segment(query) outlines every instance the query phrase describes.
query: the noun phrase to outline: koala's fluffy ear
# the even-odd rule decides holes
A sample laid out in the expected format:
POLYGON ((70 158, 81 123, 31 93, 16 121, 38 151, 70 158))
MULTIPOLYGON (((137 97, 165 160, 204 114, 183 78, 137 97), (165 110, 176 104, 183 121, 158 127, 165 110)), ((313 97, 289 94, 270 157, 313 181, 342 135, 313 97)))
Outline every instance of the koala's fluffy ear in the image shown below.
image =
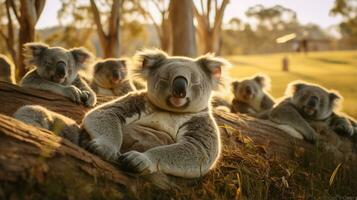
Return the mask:
POLYGON ((35 65, 36 66, 40 64, 40 61, 42 58, 43 53, 47 50, 48 50, 49 46, 45 44, 41 43, 27 43, 25 44, 24 45, 24 49, 25 63, 27 66, 31 66, 35 65))
POLYGON ((329 96, 330 104, 332 107, 333 108, 339 107, 343 99, 343 97, 336 91, 332 91, 334 90, 330 91, 329 92, 329 96))
POLYGON ((265 75, 257 75, 253 78, 261 87, 261 88, 265 89, 269 89, 270 87, 270 81, 269 77, 268 77, 265 75))
POLYGON ((240 83, 239 81, 233 81, 231 84, 231 89, 234 94, 235 92, 238 88, 240 83))
POLYGON ((293 82, 289 84, 285 93, 287 96, 291 96, 293 95, 300 90, 306 87, 307 85, 305 83, 296 81, 297 82, 293 82))
POLYGON ((96 62, 93 68, 94 68, 94 73, 96 73, 101 70, 103 66, 104 66, 102 62, 96 62))
POLYGON ((207 54, 203 56, 198 58, 197 58, 196 62, 202 67, 204 71, 208 73, 210 76, 213 89, 217 89, 222 80, 222 76, 223 70, 224 67, 228 67, 230 66, 229 62, 224 59, 215 57, 213 54, 207 54))
POLYGON ((147 49, 142 51, 137 52, 135 56, 134 57, 134 63, 135 63, 132 69, 132 74, 133 76, 141 78, 145 80, 148 76, 152 70, 161 65, 159 64, 166 60, 168 56, 167 55, 166 53, 158 49, 147 49))
POLYGON ((92 57, 91 53, 90 53, 84 48, 74 48, 70 50, 70 52, 74 59, 75 64, 80 68, 83 68, 85 66, 84 64, 89 61, 92 57))

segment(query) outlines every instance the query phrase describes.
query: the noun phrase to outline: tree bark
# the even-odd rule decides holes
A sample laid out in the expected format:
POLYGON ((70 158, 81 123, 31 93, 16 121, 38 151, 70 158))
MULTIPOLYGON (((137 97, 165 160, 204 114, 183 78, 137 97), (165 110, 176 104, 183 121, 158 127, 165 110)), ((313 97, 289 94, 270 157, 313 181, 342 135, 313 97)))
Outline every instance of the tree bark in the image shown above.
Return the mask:
POLYGON ((210 17, 211 9, 211 1, 209 0, 207 2, 207 10, 204 10, 203 0, 201 4, 202 13, 201 14, 195 6, 194 9, 194 14, 197 21, 197 30, 199 45, 200 52, 201 54, 212 52, 218 54, 220 53, 220 44, 222 23, 224 12, 226 7, 230 0, 223 0, 220 6, 218 7, 217 3, 219 2, 215 1, 215 13, 214 20, 211 24, 211 15, 210 17))
MULTIPOLYGON (((17 79, 19 79, 25 75, 27 71, 24 61, 23 48, 24 43, 33 42, 35 39, 35 27, 38 20, 43 10, 46 0, 21 0, 20 7, 20 13, 19 20, 20 28, 19 32, 18 55, 18 59, 16 63, 17 65, 17 75, 17 79)), ((14 5, 13 7, 14 13, 16 9, 14 5)))
POLYGON ((193 23, 193 15, 192 8, 193 4, 191 0, 171 0, 169 7, 169 17, 171 22, 172 36, 173 46, 172 53, 173 55, 184 56, 195 57, 197 53, 196 50, 195 29, 193 23))
MULTIPOLYGON (((20 198, 37 199, 42 198, 61 199, 65 198, 76 199, 86 199, 144 198, 149 198, 143 188, 146 182, 143 178, 131 175, 121 171, 117 168, 64 139, 59 137, 48 131, 29 126, 10 117, 20 106, 31 104, 43 105, 49 109, 67 116, 80 123, 85 113, 89 108, 74 104, 64 97, 44 91, 23 88, 4 82, 0 82, 0 193, 0 199, 20 198)), ((267 166, 274 167, 279 167, 295 160, 301 160, 305 154, 309 155, 316 150, 315 146, 300 140, 290 137, 267 121, 259 120, 243 115, 238 115, 215 110, 214 116, 220 129, 223 146, 222 157, 215 170, 198 182, 192 192, 196 193, 200 190, 206 190, 206 195, 212 192, 209 187, 214 186, 220 181, 225 185, 229 185, 224 178, 238 173, 227 169, 238 169, 243 164, 232 164, 232 162, 241 163, 241 159, 249 164, 251 159, 257 164, 248 167, 256 173, 266 172, 267 166), (253 154, 243 153, 254 148, 253 154), (271 160, 276 157, 280 162, 271 160), (258 162, 264 163, 262 168, 258 162), (218 175, 222 180, 217 179, 218 175)), ((341 162, 348 163, 356 163, 356 153, 351 150, 353 143, 348 139, 334 135, 323 135, 327 140, 338 141, 338 143, 332 145, 335 154, 328 154, 333 163, 325 163, 325 166, 341 162)), ((333 169, 324 167, 322 172, 324 180, 329 177, 333 169)), ((115 98, 98 96, 98 104, 106 102, 115 98)), ((192 186, 185 187, 187 180, 175 182, 188 191, 192 186)), ((292 181, 299 181, 302 177, 291 177, 292 181)), ((151 192, 154 198, 161 193, 151 192)), ((178 193, 171 193, 167 194, 173 198, 178 193)), ((299 189, 299 185, 291 186, 291 189, 299 189)), ((301 189, 301 194, 305 194, 306 190, 301 189)), ((285 188, 277 188, 281 193, 285 188)), ((357 169, 355 165, 348 170, 357 169)), ((268 176, 274 180, 274 174, 268 176)), ((232 187, 234 195, 237 189, 232 187)), ((305 169, 300 169, 305 173, 305 169)))
POLYGON ((96 25, 99 39, 103 52, 103 57, 105 58, 118 57, 120 56, 120 34, 119 36, 120 30, 120 0, 113 0, 113 2, 111 6, 111 9, 108 23, 109 23, 108 29, 108 33, 105 33, 101 19, 100 14, 100 12, 95 2, 95 0, 90 0, 92 10, 94 17, 94 21, 96 25))
POLYGON ((172 40, 171 27, 170 20, 168 17, 168 12, 169 14, 168 8, 163 8, 163 6, 160 6, 160 3, 163 4, 166 2, 160 1, 153 1, 153 3, 156 7, 156 9, 160 12, 161 18, 161 24, 160 24, 156 21, 152 12, 144 8, 144 5, 140 4, 145 1, 136 0, 135 3, 137 5, 140 12, 147 20, 150 20, 154 27, 156 31, 160 41, 160 46, 162 50, 170 54, 171 54, 172 48, 172 40))

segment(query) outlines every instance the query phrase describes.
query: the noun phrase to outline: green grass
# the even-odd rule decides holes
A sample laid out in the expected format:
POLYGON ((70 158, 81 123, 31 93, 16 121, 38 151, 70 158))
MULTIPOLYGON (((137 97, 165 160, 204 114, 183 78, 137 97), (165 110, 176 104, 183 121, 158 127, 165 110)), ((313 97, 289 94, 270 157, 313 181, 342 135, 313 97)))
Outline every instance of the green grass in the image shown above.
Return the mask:
POLYGON ((271 94, 276 98, 282 97, 288 83, 295 80, 301 80, 319 84, 329 89, 333 89, 339 91, 344 98, 342 111, 356 118, 357 118, 357 107, 356 103, 357 97, 357 51, 338 51, 334 52, 316 52, 308 53, 307 55, 294 53, 261 55, 239 56, 231 56, 225 57, 233 64, 233 68, 228 72, 233 79, 238 79, 253 75, 257 73, 263 73, 269 75, 271 78, 271 94), (282 59, 285 55, 289 58, 289 72, 282 72, 282 59))

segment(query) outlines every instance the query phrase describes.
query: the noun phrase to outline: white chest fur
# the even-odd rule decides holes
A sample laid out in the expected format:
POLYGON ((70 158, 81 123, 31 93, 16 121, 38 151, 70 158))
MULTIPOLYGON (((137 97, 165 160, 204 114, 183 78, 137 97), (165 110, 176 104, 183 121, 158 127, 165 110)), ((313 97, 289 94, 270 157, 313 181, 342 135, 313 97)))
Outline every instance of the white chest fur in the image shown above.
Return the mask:
POLYGON ((150 114, 149 114, 137 121, 133 122, 134 123, 142 126, 149 127, 156 130, 167 133, 172 138, 176 141, 177 134, 180 127, 182 125, 190 119, 191 119, 194 114, 182 114, 159 111, 157 111, 150 114))

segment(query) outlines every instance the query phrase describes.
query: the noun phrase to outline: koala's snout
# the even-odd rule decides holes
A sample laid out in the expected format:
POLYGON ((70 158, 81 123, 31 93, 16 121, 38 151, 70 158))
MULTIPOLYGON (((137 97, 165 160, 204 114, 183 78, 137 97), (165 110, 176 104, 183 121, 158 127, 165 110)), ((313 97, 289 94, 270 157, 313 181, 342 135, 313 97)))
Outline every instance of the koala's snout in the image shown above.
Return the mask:
POLYGON ((66 64, 62 61, 58 62, 56 64, 56 72, 55 72, 57 77, 62 78, 64 78, 66 74, 66 64))
POLYGON ((314 96, 311 96, 308 101, 307 104, 307 105, 311 107, 315 107, 318 103, 319 100, 318 97, 314 96))
POLYGON ((120 74, 118 71, 114 71, 113 70, 112 75, 113 80, 117 80, 121 79, 120 74))
POLYGON ((245 91, 247 95, 251 95, 253 92, 252 88, 248 86, 245 88, 245 91))
POLYGON ((188 83, 187 79, 182 76, 178 76, 173 80, 172 87, 172 95, 177 98, 182 98, 186 97, 186 92, 188 83))

